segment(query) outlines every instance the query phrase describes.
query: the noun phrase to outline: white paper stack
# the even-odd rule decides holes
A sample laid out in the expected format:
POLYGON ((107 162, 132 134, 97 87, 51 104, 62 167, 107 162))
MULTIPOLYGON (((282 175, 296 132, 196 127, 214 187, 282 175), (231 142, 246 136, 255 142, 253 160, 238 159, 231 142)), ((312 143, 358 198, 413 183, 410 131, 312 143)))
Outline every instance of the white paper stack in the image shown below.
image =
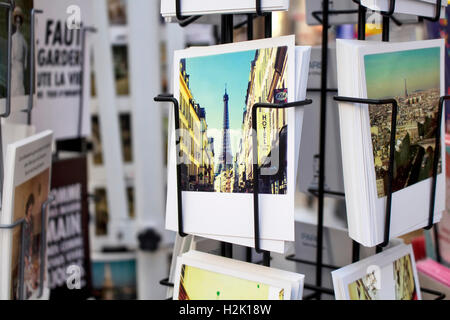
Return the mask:
MULTIPOLYGON (((339 96, 378 99, 394 98, 398 103, 397 127, 390 234, 391 238, 428 226, 432 179, 432 170, 439 99, 445 92, 444 79, 444 40, 436 40, 396 43, 384 43, 337 39, 338 83, 339 96)), ((387 186, 389 166, 391 118, 392 105, 364 105, 348 103, 339 103, 341 142, 349 233, 352 238, 365 246, 371 247, 383 242, 384 236, 387 186)), ((439 221, 445 208, 445 161, 439 161, 434 214, 434 222, 439 221)), ((444 122, 441 129, 441 146, 444 145, 444 122)), ((445 149, 441 148, 441 159, 445 159, 445 149)))
MULTIPOLYGON (((252 152, 252 140, 249 134, 251 109, 256 102, 274 102, 278 99, 292 101, 305 99, 309 63, 310 47, 294 47, 294 36, 287 36, 232 44, 176 51, 174 57, 174 95, 180 102, 180 126, 184 130, 181 142, 183 153, 189 154, 192 146, 195 155, 202 155, 201 162, 210 157, 209 164, 204 166, 190 163, 181 163, 183 172, 183 222, 184 232, 212 239, 250 247, 254 246, 254 224, 252 184, 252 167, 248 165, 252 152), (197 140, 213 147, 213 152, 206 150, 197 153, 197 140), (200 117, 205 137, 193 137, 200 117), (233 164, 225 169, 219 156, 225 152, 233 164), (209 178, 205 181, 195 176, 196 171, 209 178), (226 130, 230 137, 223 135, 226 130), (228 146, 223 141, 230 141, 228 146)), ((302 108, 279 111, 278 116, 270 110, 258 111, 258 123, 265 125, 258 127, 259 153, 264 139, 268 142, 277 130, 287 132, 285 160, 276 171, 281 172, 286 165, 286 190, 278 192, 280 184, 270 182, 271 177, 260 185, 259 207, 260 223, 260 244, 262 249, 281 253, 285 252, 285 241, 294 241, 294 204, 295 184, 303 118, 302 108)), ((168 230, 178 231, 176 160, 186 161, 176 157, 173 113, 171 109, 169 144, 168 182, 166 225, 168 230)), ((281 140, 274 139, 268 145, 267 153, 281 140)))
POLYGON ((402 244, 365 259, 332 272, 333 283, 336 300, 421 300, 421 293, 412 246, 402 244))
POLYGON ((303 291, 304 279, 303 275, 226 258, 196 251, 191 251, 182 255, 177 262, 176 275, 173 299, 176 300, 301 300, 303 291))
MULTIPOLYGON (((308 92, 308 99, 313 100, 312 104, 304 108, 304 124, 302 130, 302 136, 300 149, 299 168, 299 179, 298 183, 300 191, 309 194, 309 188, 318 188, 318 178, 317 176, 320 132, 319 132, 321 95, 319 90, 321 86, 321 72, 322 68, 321 57, 321 47, 318 46, 311 49, 311 55, 308 82, 308 89, 314 89, 308 92)), ((325 188, 328 190, 343 192, 343 179, 339 127, 339 117, 337 104, 332 98, 337 94, 334 92, 327 92, 327 117, 325 173, 326 171, 325 188)), ((336 71, 336 60, 335 47, 330 47, 328 53, 328 88, 337 88, 336 71)))
MULTIPOLYGON (((395 13, 401 13, 405 14, 421 16, 426 17, 435 17, 436 13, 436 0, 395 0, 395 13)), ((372 10, 381 11, 385 12, 389 11, 391 0, 361 0, 361 4, 372 10)), ((445 18, 445 8, 447 5, 447 0, 442 0, 441 5, 441 18, 445 18)))
MULTIPOLYGON (((358 19, 357 8, 358 10, 358 5, 351 0, 340 0, 338 1, 328 0, 329 4, 329 10, 342 11, 353 10, 356 12, 352 13, 330 14, 329 17, 329 25, 356 24, 358 19)), ((312 0, 306 0, 306 20, 308 25, 317 25, 321 24, 311 13, 322 11, 322 1, 312 0)), ((417 17, 409 15, 395 13, 394 17, 403 23, 417 23, 417 17)), ((323 16, 319 13, 318 17, 320 18, 323 16)))
MULTIPOLYGON (((238 0, 218 1, 196 0, 181 0, 181 14, 185 16, 198 15, 221 14, 231 14, 254 13, 256 9, 256 0, 238 0)), ((261 8, 263 12, 280 11, 285 11, 289 9, 289 0, 261 0, 261 8)), ((161 13, 163 17, 167 18, 176 16, 176 7, 175 0, 161 0, 161 13)))

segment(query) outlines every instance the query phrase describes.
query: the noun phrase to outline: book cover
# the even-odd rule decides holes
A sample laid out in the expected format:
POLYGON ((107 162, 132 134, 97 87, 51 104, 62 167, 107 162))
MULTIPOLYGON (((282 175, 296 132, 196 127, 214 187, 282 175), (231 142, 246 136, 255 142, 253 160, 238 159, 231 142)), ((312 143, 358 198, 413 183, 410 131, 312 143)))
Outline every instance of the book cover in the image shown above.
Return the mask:
POLYGON ((61 300, 65 299, 80 300, 85 300, 91 296, 92 285, 91 280, 91 267, 89 243, 89 216, 87 198, 87 166, 85 157, 67 159, 54 161, 52 167, 52 185, 51 194, 55 199, 50 206, 47 236, 47 245, 50 300, 61 300))
POLYGON ((49 198, 51 163, 51 153, 52 131, 47 131, 8 145, 5 169, 5 177, 3 190, 2 209, 0 222, 5 225, 23 220, 22 225, 10 230, 2 230, 0 241, 0 246, 2 254, 0 258, 0 280, 1 288, 0 299, 18 299, 22 294, 24 299, 39 299, 40 286, 46 286, 48 279, 44 270, 44 282, 41 281, 41 270, 46 268, 46 261, 41 261, 41 252, 46 249, 41 246, 42 229, 47 227, 42 225, 41 207, 49 198), (24 253, 23 260, 23 287, 19 284, 20 258, 22 248, 24 253), (24 292, 18 291, 21 286, 24 292), (21 230, 24 234, 21 240, 21 230))

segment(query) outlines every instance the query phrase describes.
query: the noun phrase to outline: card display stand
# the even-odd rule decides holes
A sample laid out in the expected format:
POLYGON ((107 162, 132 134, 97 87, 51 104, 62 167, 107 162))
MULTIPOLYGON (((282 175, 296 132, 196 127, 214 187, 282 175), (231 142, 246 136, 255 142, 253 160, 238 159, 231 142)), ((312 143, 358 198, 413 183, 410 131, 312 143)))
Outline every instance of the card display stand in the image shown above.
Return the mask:
MULTIPOLYGON (((317 257, 316 262, 302 260, 297 258, 293 255, 287 256, 287 260, 316 266, 316 285, 314 286, 305 284, 305 288, 316 292, 304 297, 304 299, 321 299, 321 293, 334 295, 333 290, 321 287, 322 271, 323 268, 332 269, 339 269, 331 265, 322 264, 322 253, 320 249, 323 245, 323 200, 325 196, 336 196, 345 197, 345 193, 337 191, 324 190, 325 176, 324 170, 325 166, 326 102, 326 93, 334 89, 327 89, 328 36, 328 32, 323 32, 322 39, 322 71, 321 92, 320 143, 319 157, 320 161, 319 168, 319 186, 318 190, 310 190, 311 194, 317 197, 319 202, 318 211, 317 242, 317 257)), ((377 252, 381 252, 383 247, 387 245, 389 241, 392 197, 392 186, 395 138, 395 134, 392 133, 390 141, 390 150, 388 188, 387 198, 385 230, 383 243, 377 247, 377 252)), ((392 117, 392 131, 395 133, 397 113, 397 102, 393 99, 377 100, 353 98, 349 97, 334 97, 335 101, 380 105, 391 105, 393 110, 392 117)), ((433 164, 433 180, 431 194, 429 221, 428 226, 424 229, 429 229, 433 226, 435 197, 436 193, 436 183, 437 169, 440 157, 435 156, 435 160, 433 164)), ((358 6, 358 40, 365 40, 365 32, 367 8, 361 5, 360 0, 353 0, 358 6)), ((379 13, 383 16, 382 25, 382 41, 389 41, 389 20, 395 11, 395 0, 391 0, 390 3, 389 11, 379 13)), ((328 20, 330 14, 347 14, 350 12, 336 12, 329 10, 329 1, 323 1, 323 10, 320 12, 323 18, 317 21, 322 23, 323 30, 328 30, 329 27, 328 20)), ((357 262, 360 258, 360 244, 353 240, 352 251, 352 261, 357 262)), ((445 298, 445 295, 439 292, 423 288, 422 291, 438 296, 435 300, 441 300, 445 298)), ((443 107, 444 100, 448 100, 448 97, 441 97, 439 102, 438 119, 442 119, 443 107)), ((436 16, 433 18, 425 18, 431 21, 438 21, 440 13, 441 1, 439 0, 436 6, 436 16)), ((437 144, 435 150, 435 154, 439 155, 440 145, 440 125, 436 133, 437 144)), ((437 226, 434 226, 435 230, 434 235, 436 240, 438 236, 437 226)), ((440 260, 439 247, 436 246, 438 261, 440 260)))
MULTIPOLYGON (((293 262, 315 266, 315 284, 304 284, 304 288, 314 292, 303 297, 303 299, 321 299, 322 294, 334 296, 334 290, 322 286, 322 272, 324 268, 334 270, 340 267, 323 263, 324 200, 325 196, 336 197, 346 197, 342 191, 325 190, 325 148, 326 126, 327 92, 337 92, 337 89, 327 87, 328 41, 328 32, 322 32, 322 55, 321 88, 307 90, 321 93, 320 112, 320 131, 318 181, 318 188, 309 190, 311 194, 318 198, 316 262, 297 258, 294 254, 287 256, 286 259, 293 262)), ((392 188, 396 123, 398 106, 396 100, 390 99, 378 100, 336 96, 335 101, 377 105, 381 107, 387 105, 391 105, 393 111, 392 116, 392 132, 390 142, 390 148, 389 171, 384 242, 376 248, 378 253, 389 243, 392 196, 392 188)), ((365 40, 365 32, 367 8, 361 5, 360 1, 353 0, 358 6, 358 10, 329 10, 329 1, 323 1, 323 9, 312 14, 322 24, 323 30, 328 30, 329 26, 329 15, 342 14, 358 14, 358 40, 365 40)), ((254 210, 254 219, 255 251, 263 254, 263 265, 270 266, 270 253, 261 250, 260 245, 259 193, 258 188, 259 166, 254 164, 254 172, 253 183, 255 187, 253 192, 254 210)), ((436 130, 436 144, 433 168, 433 181, 432 185, 428 226, 424 229, 433 228, 437 172, 440 157, 435 155, 439 155, 441 134, 440 130, 436 130)), ((398 25, 402 24, 392 16, 395 11, 395 0, 391 0, 389 11, 380 13, 383 17, 382 24, 383 28, 382 41, 389 41, 389 25, 390 19, 398 25)), ((180 183, 181 179, 181 172, 177 165, 177 181, 178 227, 180 237, 186 236, 183 227, 182 195, 180 183)), ((306 100, 283 104, 255 104, 252 110, 254 120, 257 108, 278 108, 278 109, 304 106, 310 104, 312 100, 306 100)), ((222 15, 222 42, 232 42, 232 15, 222 15)), ((158 102, 169 102, 173 104, 175 117, 175 129, 179 128, 178 101, 171 95, 159 95, 153 99, 158 102)), ((271 13, 262 13, 260 0, 256 2, 256 16, 265 15, 265 37, 271 37, 271 13)), ((200 16, 186 17, 181 16, 180 0, 176 0, 177 17, 181 26, 185 26, 197 20, 200 16)), ((253 21, 255 14, 247 14, 247 30, 248 40, 253 40, 253 21)), ((360 244, 353 240, 352 251, 352 261, 357 262, 360 258, 360 244)), ((437 296, 436 300, 443 300, 446 294, 421 287, 421 291, 437 296)), ((439 100, 438 119, 442 119, 444 101, 450 99, 447 95, 439 100)), ((441 0, 437 0, 436 9, 436 16, 427 20, 438 21, 440 16, 441 0)), ((162 286, 174 287, 167 277, 159 282, 162 286)), ((251 248, 248 248, 247 261, 251 262, 251 248)), ((257 160, 257 148, 253 148, 253 157, 257 160)), ((434 233, 436 240, 438 236, 437 226, 434 226, 434 233)), ((257 134, 253 138, 253 145, 257 145, 257 134)), ((436 246, 438 261, 440 260, 439 247, 436 246)), ((256 122, 252 122, 253 130, 257 129, 256 122)), ((246 24, 242 23, 233 28, 238 28, 246 24)))

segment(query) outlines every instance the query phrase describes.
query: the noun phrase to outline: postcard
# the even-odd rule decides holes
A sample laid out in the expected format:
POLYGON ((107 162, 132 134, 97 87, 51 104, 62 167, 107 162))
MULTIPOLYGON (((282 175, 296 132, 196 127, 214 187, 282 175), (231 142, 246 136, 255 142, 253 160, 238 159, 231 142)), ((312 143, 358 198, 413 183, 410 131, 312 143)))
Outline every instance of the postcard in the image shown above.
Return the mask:
POLYGON ((253 265, 253 264, 195 251, 189 251, 177 259, 177 264, 175 277, 174 300, 278 300, 301 299, 303 288, 304 275, 302 275, 266 267, 253 265))
POLYGON ((333 282, 337 300, 420 300, 421 296, 414 256, 411 245, 406 246, 402 244, 378 254, 332 272, 333 282))
MULTIPOLYGON (((180 154, 176 157, 173 117, 170 121, 167 214, 166 227, 177 231, 176 184, 176 162, 181 166, 181 184, 183 195, 184 231, 190 233, 253 238, 253 168, 251 116, 253 105, 258 102, 281 102, 292 101, 295 97, 294 36, 284 37, 181 51, 175 51, 174 92, 179 101, 180 127, 180 154)), ((257 113, 258 127, 258 163, 260 167, 259 195, 262 239, 292 241, 294 236, 293 220, 295 183, 295 151, 293 147, 295 139, 295 110, 259 109, 257 113)))
MULTIPOLYGON (((443 54, 442 41, 437 40, 396 44, 379 49, 375 46, 361 47, 361 78, 365 84, 362 89, 365 97, 375 99, 394 98, 398 104, 393 190, 394 194, 392 206, 391 230, 392 236, 398 236, 408 230, 408 225, 420 224, 422 220, 427 220, 430 202, 434 152, 436 146, 435 135, 437 128, 437 115, 440 96, 444 94, 443 54)), ((377 225, 382 226, 385 220, 386 186, 389 157, 389 145, 391 122, 391 106, 380 106, 370 105, 363 109, 363 119, 369 124, 371 145, 368 146, 374 157, 369 157, 372 169, 368 171, 370 180, 376 183, 368 186, 371 193, 378 195, 375 200, 377 225)), ((445 148, 441 147, 440 158, 438 166, 437 189, 435 210, 436 214, 435 221, 439 220, 445 205, 445 160, 445 148)), ((441 129, 441 145, 444 145, 444 125, 442 121, 441 129)), ((378 238, 382 238, 383 228, 377 228, 378 238)))
MULTIPOLYGON (((441 147, 438 153, 439 158, 434 159, 437 144, 435 140, 437 130, 441 130, 440 146, 444 146, 444 122, 440 123, 438 117, 439 101, 441 96, 445 94, 444 65, 444 43, 443 39, 409 42, 374 44, 374 42, 338 39, 337 46, 339 95, 375 99, 395 99, 397 106, 395 144, 392 183, 392 196, 390 226, 390 239, 427 226, 429 222, 430 201, 434 200, 434 222, 439 222, 445 207, 445 148, 441 147), (436 198, 431 200, 431 191, 434 160, 437 162, 436 198)), ((379 105, 375 104, 365 105, 346 103, 339 103, 342 158, 347 212, 350 236, 365 246, 372 247, 384 241, 391 150, 390 145, 393 108, 391 104, 379 105)))

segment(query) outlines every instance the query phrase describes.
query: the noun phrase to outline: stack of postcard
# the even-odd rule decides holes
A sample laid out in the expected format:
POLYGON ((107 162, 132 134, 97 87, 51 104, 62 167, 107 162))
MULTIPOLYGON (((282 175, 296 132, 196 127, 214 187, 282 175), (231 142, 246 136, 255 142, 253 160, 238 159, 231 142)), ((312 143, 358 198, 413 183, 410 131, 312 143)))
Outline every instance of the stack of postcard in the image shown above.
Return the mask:
MULTIPOLYGON (((310 189, 318 189, 318 172, 320 129, 319 125, 320 121, 320 113, 321 95, 320 91, 321 85, 322 55, 322 48, 318 46, 311 48, 311 53, 308 83, 308 99, 313 100, 312 104, 304 108, 304 124, 302 128, 299 164, 299 179, 298 184, 300 191, 310 195, 310 189)), ((337 94, 334 92, 327 92, 327 99, 326 144, 325 170, 326 174, 325 181, 325 188, 332 191, 343 192, 344 187, 343 180, 342 165, 339 129, 339 113, 337 104, 332 98, 337 94)), ((328 88, 337 88, 336 69, 336 58, 335 47, 329 47, 328 54, 328 88)))
MULTIPOLYGON (((253 173, 252 110, 255 103, 283 103, 305 98, 309 61, 310 47, 295 48, 293 35, 276 38, 176 51, 174 55, 174 96, 179 102, 179 131, 175 134, 172 109, 170 121, 166 228, 178 232, 177 181, 176 166, 180 166, 181 175, 179 185, 182 191, 182 208, 184 232, 222 241, 248 246, 254 246, 253 173), (180 149, 177 155, 176 146, 180 149)), ((260 240, 262 249, 284 253, 285 241, 294 241, 294 200, 297 166, 303 114, 302 108, 279 109, 257 108, 257 115, 258 164, 260 168, 259 190, 260 240)))
POLYGON ((50 179, 52 151, 52 139, 53 135, 51 131, 46 131, 8 145, 6 158, 2 205, 2 211, 0 217, 0 224, 7 225, 22 221, 22 224, 12 229, 0 230, 0 300, 22 298, 27 299, 35 299, 40 298, 40 288, 47 283, 46 270, 46 261, 41 261, 41 252, 46 249, 41 246, 43 236, 41 232, 42 228, 41 207, 48 199, 50 187, 50 179), (23 252, 23 269, 21 267, 21 252, 23 252), (44 282, 40 281, 42 272, 44 276, 44 282), (23 270, 23 279, 21 275, 21 270, 23 270))
POLYGON ((304 281, 304 275, 275 269, 253 264, 196 251, 191 251, 182 255, 177 262, 173 300, 301 300, 302 296, 304 281))
MULTIPOLYGON (((438 124, 438 111, 440 96, 444 95, 444 40, 439 40, 396 43, 386 43, 351 40, 337 40, 338 90, 340 96, 376 99, 395 99, 398 104, 397 127, 395 137, 395 152, 392 182, 392 210, 389 237, 393 238, 424 227, 428 225, 433 171, 433 163, 436 145, 435 137, 438 129, 442 131, 440 145, 444 147, 444 123, 438 124)), ((388 189, 392 109, 392 104, 374 105, 339 103, 341 142, 349 233, 352 238, 365 246, 371 247, 383 243, 386 218, 386 206, 388 189)), ((434 222, 439 221, 445 208, 445 157, 445 149, 441 146, 439 154, 434 215, 434 222)))
MULTIPOLYGON (((350 0, 340 0, 338 1, 328 0, 329 4, 329 10, 338 11, 346 11, 350 13, 343 14, 329 14, 329 24, 333 25, 352 24, 356 24, 358 17, 357 11, 358 7, 356 1, 350 0)), ((318 25, 322 23, 316 17, 321 18, 322 5, 323 1, 311 0, 306 0, 306 21, 308 25, 318 25)), ((417 17, 409 15, 395 13, 394 17, 402 23, 417 23, 417 17)), ((374 21, 369 21, 370 23, 374 21)))
POLYGON ((421 294, 412 246, 402 244, 378 254, 332 272, 333 284, 335 292, 335 296, 337 300, 421 300, 421 294))
MULTIPOLYGON (((255 13, 256 9, 256 0, 239 0, 217 1, 193 0, 181 0, 181 14, 185 16, 217 14, 230 14, 255 13)), ((261 0, 261 8, 263 12, 278 11, 284 11, 289 9, 289 0, 261 0)), ((161 13, 164 18, 175 17, 176 13, 176 0, 161 0, 161 13)))
MULTIPOLYGON (((395 5, 395 11, 393 12, 399 13, 422 16, 427 17, 435 17, 436 13, 436 6, 437 0, 398 0, 393 2, 395 5)), ((361 0, 361 4, 373 10, 386 12, 389 11, 392 0, 361 0)), ((449 2, 447 0, 441 0, 441 18, 445 18, 445 8, 449 2)))

